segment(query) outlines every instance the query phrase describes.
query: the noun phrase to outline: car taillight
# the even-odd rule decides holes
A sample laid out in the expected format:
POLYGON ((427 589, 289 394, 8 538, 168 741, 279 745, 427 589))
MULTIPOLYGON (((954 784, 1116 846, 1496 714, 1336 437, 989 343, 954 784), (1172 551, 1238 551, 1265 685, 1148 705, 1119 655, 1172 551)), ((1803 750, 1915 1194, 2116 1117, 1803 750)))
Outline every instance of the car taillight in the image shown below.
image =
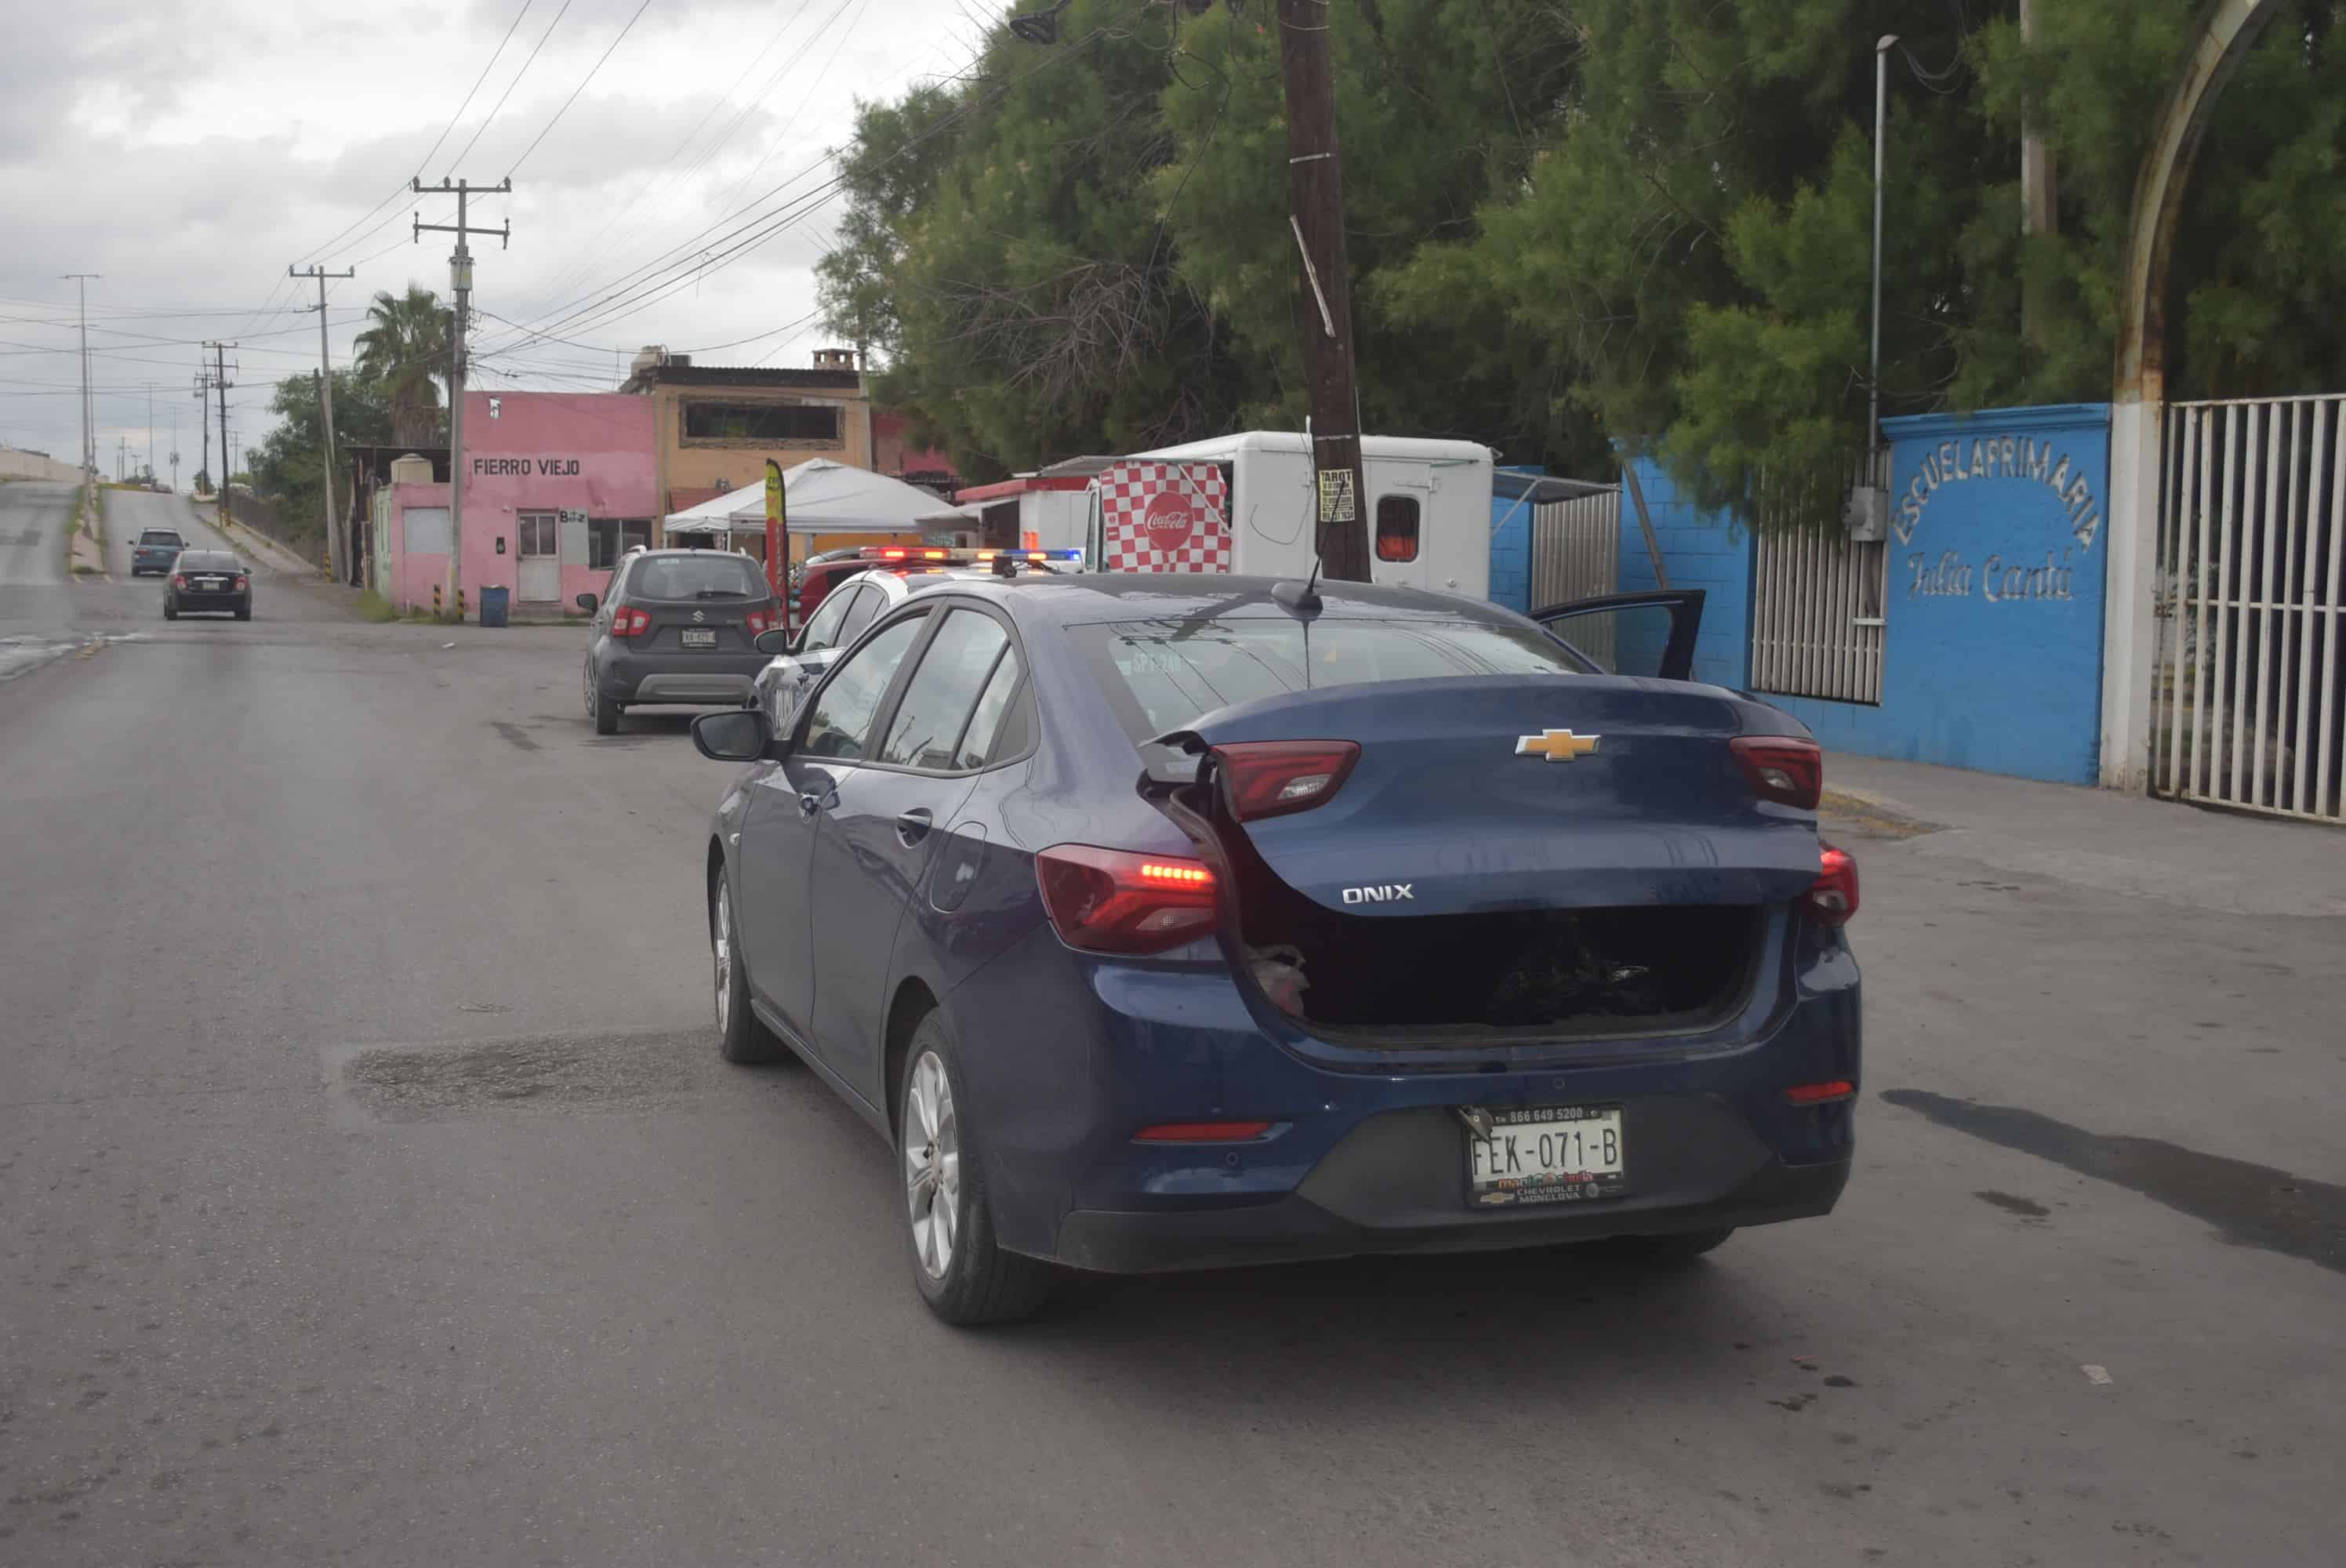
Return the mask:
POLYGON ((770 609, 753 609, 747 614, 747 626, 750 636, 753 638, 770 629, 775 623, 774 614, 770 609))
POLYGON ((242 591, 249 587, 249 577, 244 575, 240 575, 233 579, 233 586, 236 590, 242 591))
POLYGON ((1360 747, 1352 741, 1300 740, 1230 743, 1214 748, 1229 784, 1228 798, 1232 813, 1239 820, 1250 820, 1312 809, 1334 796, 1359 758, 1360 747))
POLYGON ((1859 879, 1853 858, 1844 850, 1829 844, 1821 845, 1821 874, 1802 898, 1811 915, 1826 926, 1838 927, 1845 924, 1858 910, 1860 899, 1859 879))
POLYGON ((611 631, 612 636, 622 638, 631 638, 648 632, 650 628, 650 617, 648 612, 640 608, 623 606, 614 611, 611 631))
POLYGON ((1038 884, 1046 911, 1061 939, 1072 947, 1096 952, 1135 954, 1164 951, 1211 932, 1217 922, 1216 880, 1210 869, 1194 859, 1136 853, 1078 844, 1063 844, 1041 850, 1035 858, 1038 884))
POLYGON ((1748 781, 1761 799, 1811 810, 1820 804, 1823 770, 1821 748, 1812 741, 1788 737, 1749 736, 1731 738, 1729 748, 1748 781))
POLYGON ((171 578, 174 587, 185 589, 188 585, 188 580, 184 574, 175 574, 171 578))

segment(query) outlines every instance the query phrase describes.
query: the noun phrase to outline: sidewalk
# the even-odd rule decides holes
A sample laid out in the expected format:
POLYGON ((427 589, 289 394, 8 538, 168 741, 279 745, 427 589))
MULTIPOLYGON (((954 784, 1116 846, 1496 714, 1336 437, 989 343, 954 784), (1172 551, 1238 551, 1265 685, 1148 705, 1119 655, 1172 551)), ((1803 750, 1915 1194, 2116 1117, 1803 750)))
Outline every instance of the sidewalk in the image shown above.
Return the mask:
POLYGON ((189 499, 189 504, 205 524, 225 534, 237 546, 260 560, 272 570, 284 575, 323 579, 326 575, 320 566, 231 516, 223 529, 217 504, 208 507, 189 499))
POLYGON ((2107 790, 2056 785, 1959 769, 1831 753, 1826 759, 1828 832, 1839 825, 1858 835, 1904 839, 1918 852, 1964 860, 2001 871, 2048 876, 2076 886, 2185 907, 2236 914, 2346 918, 2346 828, 2210 810, 2107 790))

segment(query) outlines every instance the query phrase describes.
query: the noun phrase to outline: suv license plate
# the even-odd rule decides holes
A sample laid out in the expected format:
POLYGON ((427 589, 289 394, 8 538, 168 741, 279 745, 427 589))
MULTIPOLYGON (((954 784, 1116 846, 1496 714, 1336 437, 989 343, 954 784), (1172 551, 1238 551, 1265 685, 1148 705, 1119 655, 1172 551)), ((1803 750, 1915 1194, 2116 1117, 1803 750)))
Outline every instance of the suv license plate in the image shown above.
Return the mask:
POLYGON ((1494 1112, 1492 1135, 1486 1139, 1465 1131, 1469 1203, 1477 1207, 1575 1201, 1623 1196, 1627 1190, 1621 1106, 1556 1106, 1494 1112))
POLYGON ((688 647, 714 647, 717 643, 716 631, 708 629, 684 629, 681 634, 682 646, 688 647))

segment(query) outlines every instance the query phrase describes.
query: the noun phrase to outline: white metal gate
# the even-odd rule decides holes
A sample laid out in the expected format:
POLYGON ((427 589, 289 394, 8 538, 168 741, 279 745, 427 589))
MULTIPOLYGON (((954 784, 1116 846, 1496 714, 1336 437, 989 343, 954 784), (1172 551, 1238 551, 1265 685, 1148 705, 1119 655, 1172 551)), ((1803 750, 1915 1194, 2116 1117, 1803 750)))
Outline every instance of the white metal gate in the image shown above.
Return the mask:
POLYGON ((2167 411, 2157 545, 2157 657, 2152 696, 2152 788, 2162 795, 2301 818, 2346 820, 2346 780, 2341 780, 2341 729, 2346 729, 2346 660, 2341 660, 2341 544, 2346 542, 2346 395, 2174 403, 2167 411))
MULTIPOLYGON (((1850 540, 1840 520, 1841 494, 1813 494, 1804 490, 1766 494, 1755 543, 1750 679, 1755 692, 1879 705, 1882 689, 1887 542, 1860 543, 1850 540)), ((1887 483, 1889 454, 1876 454, 1878 484, 1887 483)))
MULTIPOLYGON (((1563 500, 1535 504, 1532 509, 1530 608, 1535 612, 1575 600, 1610 595, 1618 591, 1621 491, 1617 484, 1563 500)), ((1600 614, 1576 626, 1574 643, 1609 670, 1615 658, 1613 616, 1600 614)))

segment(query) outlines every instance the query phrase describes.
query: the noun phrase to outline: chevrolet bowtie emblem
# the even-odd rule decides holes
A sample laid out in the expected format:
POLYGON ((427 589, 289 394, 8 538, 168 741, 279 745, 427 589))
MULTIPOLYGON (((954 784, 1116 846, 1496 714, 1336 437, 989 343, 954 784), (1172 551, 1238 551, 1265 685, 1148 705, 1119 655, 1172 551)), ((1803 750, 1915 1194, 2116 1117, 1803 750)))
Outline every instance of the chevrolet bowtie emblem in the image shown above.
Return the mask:
POLYGON ((1596 751, 1600 737, 1595 736, 1578 736, 1569 729, 1548 729, 1540 734, 1518 737, 1515 750, 1517 756, 1532 755, 1544 756, 1548 762, 1569 762, 1583 755, 1596 751))

